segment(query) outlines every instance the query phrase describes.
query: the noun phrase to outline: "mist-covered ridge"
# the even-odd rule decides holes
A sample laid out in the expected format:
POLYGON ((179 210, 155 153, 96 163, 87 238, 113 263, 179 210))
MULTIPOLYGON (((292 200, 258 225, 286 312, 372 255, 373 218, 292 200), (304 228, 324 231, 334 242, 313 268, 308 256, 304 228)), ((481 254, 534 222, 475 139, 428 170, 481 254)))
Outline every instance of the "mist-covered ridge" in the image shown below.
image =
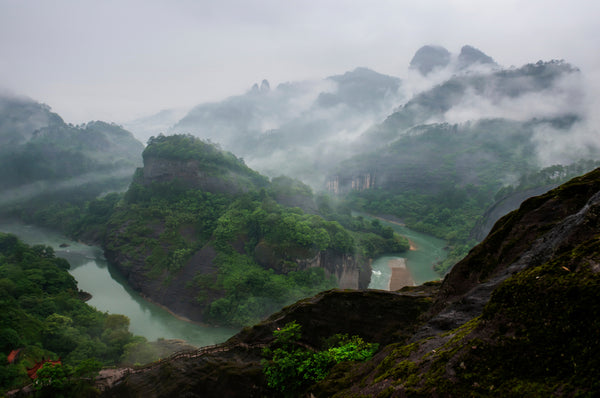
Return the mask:
POLYGON ((76 126, 66 124, 60 116, 52 112, 49 106, 24 98, 4 96, 0 98, 0 167, 3 171, 0 183, 0 190, 14 190, 20 187, 27 187, 31 194, 35 194, 32 184, 62 184, 70 180, 76 185, 76 178, 90 182, 95 178, 101 180, 108 176, 130 177, 135 168, 141 161, 142 144, 134 138, 131 133, 116 125, 98 121, 76 126))
MULTIPOLYGON (((410 130, 413 135, 418 126, 434 123, 464 124, 486 119, 505 119, 509 122, 534 123, 539 120, 577 119, 568 126, 540 123, 531 138, 537 163, 541 167, 575 162, 583 158, 592 158, 598 151, 598 144, 594 142, 589 108, 582 98, 589 98, 584 77, 579 69, 565 61, 541 61, 517 67, 504 67, 493 58, 473 46, 465 45, 455 54, 437 45, 426 45, 416 52, 402 78, 381 74, 363 67, 319 80, 288 82, 272 87, 267 80, 257 83, 244 94, 230 97, 222 101, 197 105, 165 132, 186 133, 218 143, 224 148, 242 157, 250 167, 271 177, 286 174, 299 179, 319 190, 325 186, 328 177, 344 160, 368 151, 374 151, 394 141, 410 130)), ((134 133, 143 140, 148 138, 151 131, 138 130, 134 133)))

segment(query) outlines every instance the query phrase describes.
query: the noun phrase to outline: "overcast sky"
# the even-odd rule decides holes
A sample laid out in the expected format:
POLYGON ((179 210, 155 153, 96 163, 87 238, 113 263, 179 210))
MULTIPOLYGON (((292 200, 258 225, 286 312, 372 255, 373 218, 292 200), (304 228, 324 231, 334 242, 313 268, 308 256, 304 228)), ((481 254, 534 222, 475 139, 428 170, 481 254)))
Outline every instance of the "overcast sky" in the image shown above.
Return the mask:
POLYGON ((364 1, 318 0, 169 0, 0 0, 0 88, 47 103, 68 122, 78 123, 97 119, 121 123, 168 108, 190 106, 242 93, 265 77, 274 86, 283 82, 326 77, 362 66, 403 78, 414 52, 424 44, 439 44, 456 54, 465 43, 479 48, 504 66, 517 66, 538 60, 564 59, 579 67, 589 76, 600 77, 600 0, 373 0, 364 1))

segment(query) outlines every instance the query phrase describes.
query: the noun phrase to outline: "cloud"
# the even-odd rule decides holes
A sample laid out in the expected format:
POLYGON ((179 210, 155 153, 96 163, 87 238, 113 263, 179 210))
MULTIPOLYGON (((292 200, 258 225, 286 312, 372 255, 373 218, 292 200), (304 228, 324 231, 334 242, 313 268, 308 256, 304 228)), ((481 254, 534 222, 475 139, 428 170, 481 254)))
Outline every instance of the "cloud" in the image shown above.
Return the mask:
MULTIPOLYGON (((526 91, 522 94, 515 97, 508 96, 494 91, 493 83, 482 93, 478 93, 471 87, 467 88, 459 103, 450 108, 443 116, 443 121, 453 124, 459 124, 474 120, 488 118, 505 118, 518 121, 527 121, 535 118, 540 119, 558 117, 570 114, 583 115, 585 105, 583 99, 586 91, 580 73, 569 73, 562 76, 553 84, 540 91, 526 91)), ((517 85, 522 89, 531 84, 531 79, 524 77, 510 83, 517 85)))
POLYGON ((69 122, 77 123, 100 119, 108 121, 124 122, 168 108, 187 107, 241 93, 252 82, 267 78, 275 85, 281 82, 321 78, 363 65, 386 74, 397 75, 405 69, 415 51, 423 44, 439 43, 454 52, 468 42, 506 65, 520 65, 540 59, 564 58, 588 70, 600 68, 595 39, 600 32, 595 16, 600 13, 600 6, 587 0, 522 2, 493 0, 486 2, 433 0, 426 2, 379 0, 351 3, 339 0, 325 0, 318 2, 279 2, 272 0, 247 1, 231 0, 217 2, 182 0, 171 2, 152 0, 86 2, 33 0, 26 2, 0 0, 0 85, 49 104, 69 122))

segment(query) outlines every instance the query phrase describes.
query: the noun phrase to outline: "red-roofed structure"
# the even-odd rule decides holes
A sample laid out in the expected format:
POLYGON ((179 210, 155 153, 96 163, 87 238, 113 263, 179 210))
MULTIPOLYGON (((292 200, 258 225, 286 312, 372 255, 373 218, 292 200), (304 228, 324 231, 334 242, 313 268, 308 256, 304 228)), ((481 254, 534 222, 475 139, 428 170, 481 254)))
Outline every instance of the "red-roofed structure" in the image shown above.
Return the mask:
POLYGON ((7 360, 9 364, 13 364, 16 360, 19 353, 20 353, 21 349, 17 349, 11 351, 7 358, 7 360))
POLYGON ((49 363, 53 365, 62 365, 61 359, 60 358, 58 360, 42 359, 40 363, 36 361, 35 365, 31 368, 27 368, 27 373, 29 377, 33 380, 37 378, 37 372, 45 363, 49 363))

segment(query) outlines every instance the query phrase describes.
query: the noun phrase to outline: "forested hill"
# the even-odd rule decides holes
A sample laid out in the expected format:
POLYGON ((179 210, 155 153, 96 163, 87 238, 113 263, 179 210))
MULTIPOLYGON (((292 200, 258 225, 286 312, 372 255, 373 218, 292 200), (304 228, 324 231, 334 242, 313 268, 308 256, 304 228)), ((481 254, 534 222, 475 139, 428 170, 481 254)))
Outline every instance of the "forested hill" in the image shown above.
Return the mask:
POLYGON ((597 155, 565 165, 556 165, 541 169, 536 156, 538 131, 557 126, 565 131, 576 122, 576 118, 566 116, 561 118, 521 122, 504 119, 493 119, 461 124, 436 123, 411 128, 394 141, 382 148, 353 157, 342 163, 329 178, 327 185, 329 191, 345 199, 351 207, 373 214, 387 214, 402 219, 409 227, 432 234, 448 241, 452 250, 446 262, 437 268, 443 273, 474 245, 473 236, 483 237, 501 214, 497 214, 496 219, 486 221, 489 226, 483 233, 474 231, 475 226, 483 222, 482 216, 493 213, 487 209, 507 195, 535 188, 556 186, 570 178, 588 171, 599 165, 597 155))
POLYGON ((594 396, 600 389, 598 378, 600 342, 597 332, 600 320, 600 245, 598 240, 600 207, 600 168, 540 196, 524 201, 520 208, 502 218, 483 242, 452 270, 441 284, 431 283, 394 292, 372 291, 330 291, 296 303, 233 337, 221 348, 190 358, 181 357, 162 362, 125 377, 109 392, 111 396, 143 395, 150 397, 168 396, 178 391, 187 391, 190 396, 216 397, 281 396, 347 397, 352 396, 404 397, 501 396, 594 396))
MULTIPOLYGON (((0 233, 0 394, 4 396, 7 390, 31 383, 27 370, 44 359, 57 360, 63 364, 57 368, 56 373, 39 371, 39 386, 50 384, 53 377, 55 386, 64 386, 62 393, 71 396, 87 396, 92 390, 86 381, 103 366, 112 366, 130 361, 135 351, 143 346, 145 350, 149 349, 144 338, 134 336, 128 331, 129 319, 123 315, 103 313, 83 302, 89 294, 78 290, 76 280, 67 272, 70 267, 66 260, 56 257, 52 248, 44 245, 27 246, 14 235, 0 233), (67 384, 67 378, 73 383, 67 384)), ((151 355, 142 360, 158 357, 151 355)), ((59 391, 50 389, 54 395, 59 391)))
POLYGON ((442 238, 448 242, 451 254, 436 268, 442 275, 487 233, 500 214, 492 209, 512 210, 519 201, 506 198, 508 190, 519 199, 532 189, 537 193, 597 167, 600 156, 600 146, 593 136, 595 129, 593 112, 581 99, 587 97, 586 76, 577 66, 563 60, 542 60, 518 66, 503 66, 482 51, 467 45, 457 55, 440 46, 425 46, 417 51, 403 80, 361 67, 317 82, 291 82, 272 88, 266 81, 243 94, 215 103, 198 105, 176 124, 172 130, 183 129, 198 137, 216 139, 227 149, 245 158, 248 166, 272 178, 282 173, 307 183, 317 191, 326 190, 356 210, 402 220, 411 228, 442 238))
POLYGON ((87 195, 89 200, 104 190, 123 189, 123 182, 129 180, 135 168, 140 165, 143 146, 131 133, 116 125, 97 121, 77 126, 65 123, 60 116, 52 112, 49 107, 26 98, 0 96, 0 167, 3 171, 0 177, 0 191, 3 205, 30 200, 42 195, 47 195, 58 191, 79 188, 79 194, 86 189, 94 190, 93 194, 87 195))
POLYGON ((331 287, 367 288, 371 273, 369 259, 381 253, 396 253, 408 249, 408 241, 379 223, 351 217, 349 209, 336 213, 325 198, 315 198, 309 186, 286 177, 275 178, 271 181, 246 166, 242 160, 212 144, 187 135, 153 137, 144 152, 144 167, 137 170, 129 189, 121 201, 113 195, 97 200, 88 205, 88 218, 81 218, 78 226, 84 230, 99 228, 107 258, 119 268, 133 288, 178 314, 194 320, 239 326, 255 321, 293 301, 331 287), (92 209, 102 209, 102 217, 91 217, 92 209))

